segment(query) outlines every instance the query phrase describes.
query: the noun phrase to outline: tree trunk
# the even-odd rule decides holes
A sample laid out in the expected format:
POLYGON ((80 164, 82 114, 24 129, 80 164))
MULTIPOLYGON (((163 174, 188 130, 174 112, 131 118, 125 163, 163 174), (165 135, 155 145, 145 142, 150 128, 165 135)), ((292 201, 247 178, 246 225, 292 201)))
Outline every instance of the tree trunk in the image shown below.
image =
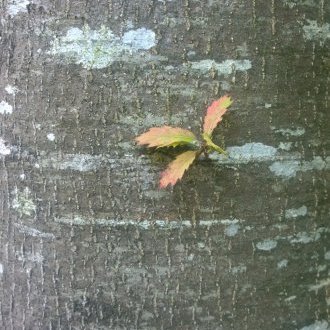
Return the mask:
POLYGON ((1 248, 0 271, 1 285, 0 328, 6 329, 329 329, 330 296, 329 189, 330 175, 329 66, 330 10, 328 1, 282 0, 277 1, 235 0, 182 1, 120 0, 3 0, 0 5, 0 74, 1 248), (228 93, 234 102, 214 136, 215 142, 229 150, 227 159, 214 154, 197 162, 173 189, 159 190, 158 185, 159 176, 174 155, 172 151, 151 153, 135 145, 134 138, 151 127, 167 125, 189 128, 200 135, 201 120, 209 103, 228 93))

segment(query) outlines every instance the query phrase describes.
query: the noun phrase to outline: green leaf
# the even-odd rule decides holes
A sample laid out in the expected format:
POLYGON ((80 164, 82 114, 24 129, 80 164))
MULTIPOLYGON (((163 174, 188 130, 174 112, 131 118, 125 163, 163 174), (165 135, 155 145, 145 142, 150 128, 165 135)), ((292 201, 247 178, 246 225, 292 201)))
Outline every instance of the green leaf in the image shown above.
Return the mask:
POLYGON ((199 144, 194 134, 190 131, 185 129, 175 127, 163 126, 161 127, 155 127, 151 128, 146 132, 137 137, 135 140, 139 145, 146 145, 149 147, 154 147, 158 148, 165 147, 175 147, 181 145, 185 145, 190 144, 195 145, 199 144))

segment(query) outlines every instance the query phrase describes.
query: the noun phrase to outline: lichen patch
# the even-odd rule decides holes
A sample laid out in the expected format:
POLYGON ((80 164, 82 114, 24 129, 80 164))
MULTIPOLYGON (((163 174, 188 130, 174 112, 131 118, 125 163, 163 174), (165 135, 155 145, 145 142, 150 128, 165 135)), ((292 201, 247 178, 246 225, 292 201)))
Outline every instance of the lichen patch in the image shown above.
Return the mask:
POLYGON ((157 60, 157 57, 146 52, 157 44, 156 36, 153 31, 145 28, 141 28, 128 31, 121 37, 115 34, 108 28, 103 26, 98 30, 93 30, 86 24, 82 29, 75 27, 70 28, 64 36, 60 37, 55 37, 51 43, 51 49, 48 53, 52 55, 63 55, 70 60, 74 61, 76 64, 80 64, 84 67, 90 69, 101 69, 111 65, 114 61, 137 62, 142 61, 157 60))
POLYGON ((36 206, 32 198, 31 197, 31 192, 29 188, 25 187, 23 191, 21 191, 16 188, 14 192, 14 197, 12 203, 12 208, 17 211, 20 216, 27 215, 25 216, 30 216, 36 212, 36 206))

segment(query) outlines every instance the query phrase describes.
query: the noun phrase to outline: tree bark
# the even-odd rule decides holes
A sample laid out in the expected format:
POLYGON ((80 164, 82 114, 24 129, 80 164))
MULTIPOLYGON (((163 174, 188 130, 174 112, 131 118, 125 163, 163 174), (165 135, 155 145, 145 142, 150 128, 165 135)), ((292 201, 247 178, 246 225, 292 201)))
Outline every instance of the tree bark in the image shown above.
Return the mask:
POLYGON ((330 296, 329 191, 330 174, 329 119, 329 4, 325 1, 281 0, 277 1, 235 0, 198 1, 60 0, 3 0, 0 5, 0 123, 1 198, 0 329, 329 329, 330 296), (159 174, 174 156, 172 151, 150 153, 134 144, 134 138, 151 127, 165 125, 189 128, 200 135, 201 119, 211 101, 229 93, 234 102, 214 136, 214 141, 228 149, 228 159, 211 153, 210 158, 197 162, 173 189, 158 190, 159 174))

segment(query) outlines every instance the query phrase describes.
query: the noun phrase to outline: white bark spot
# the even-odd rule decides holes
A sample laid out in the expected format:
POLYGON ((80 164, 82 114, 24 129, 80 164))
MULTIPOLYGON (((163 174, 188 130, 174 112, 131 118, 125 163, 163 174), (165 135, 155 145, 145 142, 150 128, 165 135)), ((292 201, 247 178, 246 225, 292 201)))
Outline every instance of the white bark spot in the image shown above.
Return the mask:
POLYGON ((310 285, 309 287, 309 291, 316 291, 316 292, 320 289, 324 287, 328 287, 330 284, 330 278, 322 280, 321 281, 314 285, 310 285))
POLYGON ((7 85, 5 88, 5 90, 8 94, 13 95, 14 95, 19 91, 18 88, 15 87, 11 85, 7 85))
MULTIPOLYGON (((35 263, 41 263, 44 261, 44 257, 38 252, 26 252, 24 253, 20 252, 16 252, 16 258, 21 261, 27 261, 35 263)), ((29 268, 28 266, 27 268, 29 268)))
POLYGON ((4 155, 9 155, 11 152, 10 148, 5 145, 5 141, 0 137, 0 155, 6 156, 4 155))
POLYGON ((226 227, 224 232, 226 236, 231 237, 235 236, 237 234, 240 227, 239 224, 235 223, 233 223, 231 224, 226 227))
POLYGON ((291 296, 287 298, 284 299, 285 302, 290 302, 296 299, 298 297, 294 295, 292 296, 291 296))
POLYGON ((277 241, 269 239, 266 239, 266 240, 259 242, 256 245, 257 249, 264 251, 269 251, 277 247, 277 241))
POLYGON ((0 104, 0 114, 11 114, 13 110, 13 107, 11 105, 4 101, 1 101, 0 104))
POLYGON ((281 269, 286 268, 288 264, 288 260, 286 259, 284 259, 280 261, 277 263, 277 269, 281 269))
POLYGON ((324 257, 326 260, 330 260, 330 250, 326 252, 324 256, 324 257))
POLYGON ((55 137, 54 133, 50 133, 48 134, 47 135, 47 139, 50 141, 55 141, 55 137))
POLYGON ((238 265, 240 266, 236 266, 231 268, 231 272, 234 274, 245 273, 247 270, 247 266, 245 265, 238 265))
POLYGON ((122 42, 127 45, 133 49, 138 50, 147 50, 155 46, 156 44, 156 36, 154 32, 145 28, 141 28, 136 30, 131 30, 125 33, 122 38, 122 42))
POLYGON ((27 5, 30 4, 30 1, 26 0, 11 0, 7 6, 7 12, 12 16, 14 16, 22 12, 27 12, 27 5))

